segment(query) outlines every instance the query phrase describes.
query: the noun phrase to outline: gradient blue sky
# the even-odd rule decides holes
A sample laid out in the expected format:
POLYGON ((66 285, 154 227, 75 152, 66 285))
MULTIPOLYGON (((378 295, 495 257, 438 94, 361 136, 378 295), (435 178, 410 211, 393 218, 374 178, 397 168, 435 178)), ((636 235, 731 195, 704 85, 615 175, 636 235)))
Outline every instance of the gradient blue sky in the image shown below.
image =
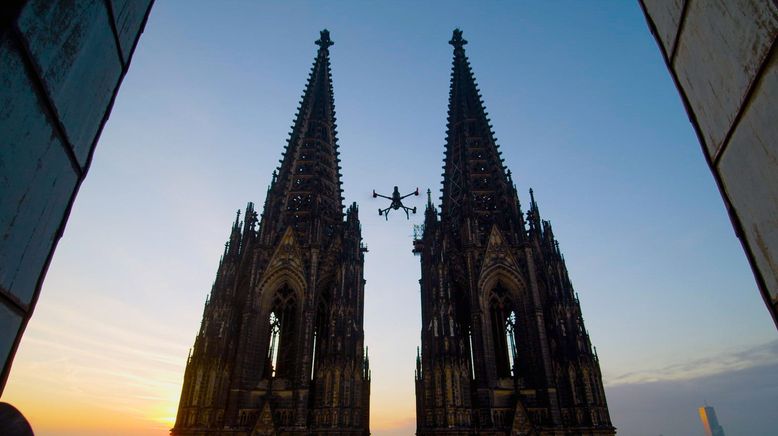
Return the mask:
POLYGON ((418 259, 411 254, 412 223, 397 216, 388 223, 375 212, 383 204, 370 197, 371 190, 430 188, 439 195, 451 57, 450 37, 453 27, 463 28, 469 56, 506 161, 527 205, 526 191, 533 186, 544 219, 551 219, 580 298, 587 327, 599 352, 614 423, 623 435, 702 434, 695 408, 708 400, 730 435, 767 435, 778 423, 762 406, 778 402, 778 338, 675 89, 636 1, 554 2, 223 2, 157 1, 47 276, 38 306, 20 348, 4 397, 31 417, 39 434, 121 434, 152 434, 165 434, 175 413, 185 363, 235 210, 252 201, 261 205, 284 144, 315 53, 318 31, 328 27, 335 43, 331 53, 346 202, 360 203, 364 239, 370 250, 366 259, 365 331, 373 369, 372 426, 375 435, 412 435, 414 426, 413 366, 419 331, 418 259))

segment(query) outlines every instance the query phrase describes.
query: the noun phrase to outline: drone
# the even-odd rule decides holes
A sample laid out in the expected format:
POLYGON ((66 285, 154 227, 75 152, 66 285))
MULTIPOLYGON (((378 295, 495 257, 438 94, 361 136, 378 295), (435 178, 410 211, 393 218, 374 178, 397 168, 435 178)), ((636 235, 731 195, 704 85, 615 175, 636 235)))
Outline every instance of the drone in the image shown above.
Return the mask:
POLYGON ((388 222, 388 215, 391 210, 397 210, 401 208, 405 211, 407 220, 409 218, 409 211, 415 214, 416 212, 416 207, 407 207, 402 203, 402 199, 414 195, 419 196, 419 191, 417 187, 415 191, 405 195, 401 195, 397 186, 394 186, 393 192, 391 196, 387 196, 377 193, 373 189, 373 198, 380 197, 391 200, 390 206, 384 209, 379 208, 379 216, 384 216, 388 222))

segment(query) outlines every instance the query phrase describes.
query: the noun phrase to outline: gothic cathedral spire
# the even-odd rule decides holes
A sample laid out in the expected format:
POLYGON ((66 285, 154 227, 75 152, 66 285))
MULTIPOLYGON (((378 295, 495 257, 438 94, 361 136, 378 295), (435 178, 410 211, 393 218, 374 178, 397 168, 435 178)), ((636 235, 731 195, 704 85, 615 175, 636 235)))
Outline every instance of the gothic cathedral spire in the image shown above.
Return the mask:
POLYGON ((442 219, 452 226, 457 226, 466 217, 477 217, 484 225, 492 223, 498 212, 508 211, 512 219, 521 219, 514 189, 507 173, 479 91, 464 48, 467 42, 462 36, 462 30, 456 29, 449 43, 454 47, 454 56, 452 69, 447 122, 442 205, 442 219))
POLYGON ((369 435, 370 372, 364 344, 363 320, 364 302, 364 251, 357 205, 353 204, 343 213, 329 49, 333 44, 326 29, 316 42, 319 47, 280 167, 274 172, 260 220, 249 203, 241 226, 239 214, 233 224, 203 316, 201 326, 187 363, 175 427, 171 435, 216 435, 227 434, 260 435, 369 435))
POLYGON ((582 434, 602 436, 616 434, 611 424, 599 368, 564 261, 548 221, 542 221, 533 195, 526 227, 510 172, 505 169, 465 52, 462 32, 456 29, 450 42, 454 49, 446 140, 441 213, 428 201, 422 237, 414 241, 414 253, 420 255, 422 274, 420 282, 422 314, 421 352, 416 361, 417 435, 539 435, 582 434))
POLYGON ((331 233, 333 225, 342 220, 343 204, 337 141, 333 91, 330 66, 329 49, 334 44, 325 28, 316 42, 319 48, 297 111, 288 142, 277 173, 270 186, 263 214, 266 225, 262 227, 261 236, 263 243, 271 244, 276 242, 285 228, 291 225, 300 241, 318 245, 331 233))

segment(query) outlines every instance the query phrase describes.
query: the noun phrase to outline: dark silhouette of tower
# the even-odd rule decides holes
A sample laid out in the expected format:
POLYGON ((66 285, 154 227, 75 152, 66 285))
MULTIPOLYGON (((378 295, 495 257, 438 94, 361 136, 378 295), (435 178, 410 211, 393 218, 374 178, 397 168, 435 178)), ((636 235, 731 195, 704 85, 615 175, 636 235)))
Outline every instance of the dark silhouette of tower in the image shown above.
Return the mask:
POLYGON ((316 43, 319 47, 280 167, 274 172, 260 220, 249 202, 241 224, 239 211, 232 228, 209 298, 206 302, 201 327, 187 363, 174 435, 230 434, 235 435, 369 435, 370 375, 367 356, 363 352, 364 252, 357 206, 352 204, 344 215, 329 57, 330 37, 325 29, 316 43))
POLYGON ((466 42, 457 28, 453 34, 454 55, 449 102, 441 208, 440 215, 428 197, 422 237, 414 241, 414 252, 420 255, 422 271, 421 286, 422 323, 421 346, 416 369, 417 435, 614 435, 616 430, 611 424, 597 358, 584 325, 577 295, 574 291, 550 223, 541 219, 539 209, 530 189, 530 207, 525 221, 510 172, 505 169, 464 49, 466 42))

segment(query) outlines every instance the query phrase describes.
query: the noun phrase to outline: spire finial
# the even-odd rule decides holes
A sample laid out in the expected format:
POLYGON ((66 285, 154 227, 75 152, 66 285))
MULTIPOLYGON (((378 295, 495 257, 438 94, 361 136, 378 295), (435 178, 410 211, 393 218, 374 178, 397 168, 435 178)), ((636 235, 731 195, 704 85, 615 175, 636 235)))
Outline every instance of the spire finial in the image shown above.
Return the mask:
POLYGON ((461 49, 467 44, 467 40, 465 40, 462 36, 463 31, 457 28, 453 31, 452 39, 448 42, 456 49, 461 49))
POLYGON ((431 194, 431 189, 428 188, 427 190, 428 204, 432 205, 431 194))
POLYGON ((320 46, 320 50, 326 50, 335 43, 330 39, 329 30, 325 29, 320 32, 320 38, 314 43, 319 46, 320 46))

